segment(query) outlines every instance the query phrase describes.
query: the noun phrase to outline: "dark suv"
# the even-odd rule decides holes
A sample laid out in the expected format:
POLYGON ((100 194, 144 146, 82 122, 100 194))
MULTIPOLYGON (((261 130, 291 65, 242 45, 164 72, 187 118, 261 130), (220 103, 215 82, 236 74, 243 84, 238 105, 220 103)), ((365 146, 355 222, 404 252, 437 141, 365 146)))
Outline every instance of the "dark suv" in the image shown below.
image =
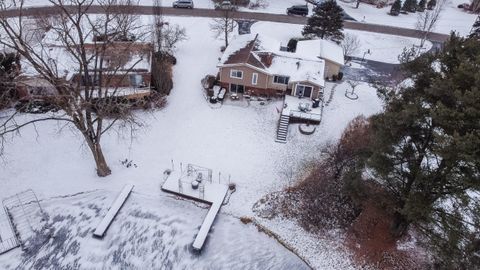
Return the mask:
POLYGON ((286 10, 288 15, 296 15, 307 16, 309 11, 307 5, 294 5, 286 10))

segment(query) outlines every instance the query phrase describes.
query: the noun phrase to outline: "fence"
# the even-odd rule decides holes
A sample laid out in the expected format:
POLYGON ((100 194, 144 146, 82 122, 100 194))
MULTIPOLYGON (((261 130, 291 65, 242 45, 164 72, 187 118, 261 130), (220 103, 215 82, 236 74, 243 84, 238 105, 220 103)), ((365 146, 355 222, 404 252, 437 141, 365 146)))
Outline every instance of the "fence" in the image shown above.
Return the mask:
POLYGON ((44 219, 44 212, 40 205, 36 194, 30 189, 23 192, 18 193, 10 197, 3 199, 2 203, 9 221, 19 243, 20 244, 24 243, 28 238, 34 235, 35 231, 41 229, 41 224, 44 219))
POLYGON ((10 219, 4 208, 0 208, 0 254, 4 253, 19 246, 19 242, 16 236, 15 231, 12 224, 10 219))

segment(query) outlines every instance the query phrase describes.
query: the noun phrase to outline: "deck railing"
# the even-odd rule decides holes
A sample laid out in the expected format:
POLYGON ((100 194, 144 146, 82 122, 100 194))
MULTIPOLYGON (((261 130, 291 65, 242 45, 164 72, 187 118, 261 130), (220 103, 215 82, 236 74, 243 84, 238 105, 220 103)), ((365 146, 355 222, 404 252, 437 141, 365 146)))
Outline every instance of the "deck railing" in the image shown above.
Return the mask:
POLYGON ((290 117, 294 118, 298 118, 308 120, 315 121, 319 122, 321 119, 321 114, 315 113, 305 112, 298 110, 290 110, 290 117))

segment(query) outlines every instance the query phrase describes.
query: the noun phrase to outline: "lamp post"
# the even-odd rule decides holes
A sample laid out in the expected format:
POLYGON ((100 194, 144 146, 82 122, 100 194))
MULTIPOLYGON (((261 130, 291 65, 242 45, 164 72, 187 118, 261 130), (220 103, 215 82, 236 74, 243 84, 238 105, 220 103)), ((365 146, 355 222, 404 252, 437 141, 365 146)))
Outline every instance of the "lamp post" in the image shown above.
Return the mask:
POLYGON ((369 48, 368 50, 364 52, 362 59, 362 63, 363 61, 364 63, 365 57, 367 54, 371 55, 371 52, 369 48))

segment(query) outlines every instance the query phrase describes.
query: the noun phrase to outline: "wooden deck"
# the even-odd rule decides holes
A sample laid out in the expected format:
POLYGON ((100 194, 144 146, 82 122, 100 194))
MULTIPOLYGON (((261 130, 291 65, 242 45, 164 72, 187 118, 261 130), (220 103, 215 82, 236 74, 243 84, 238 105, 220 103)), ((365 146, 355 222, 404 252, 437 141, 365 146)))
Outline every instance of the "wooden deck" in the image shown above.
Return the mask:
POLYGON ((192 188, 191 182, 196 180, 197 175, 190 174, 185 171, 181 172, 177 171, 173 171, 166 179, 161 188, 163 191, 178 195, 187 198, 212 205, 211 206, 192 245, 193 249, 197 251, 201 250, 208 236, 208 234, 221 207, 224 199, 228 191, 228 186, 224 184, 212 182, 210 171, 210 179, 207 177, 202 180, 202 184, 197 189, 192 188))

